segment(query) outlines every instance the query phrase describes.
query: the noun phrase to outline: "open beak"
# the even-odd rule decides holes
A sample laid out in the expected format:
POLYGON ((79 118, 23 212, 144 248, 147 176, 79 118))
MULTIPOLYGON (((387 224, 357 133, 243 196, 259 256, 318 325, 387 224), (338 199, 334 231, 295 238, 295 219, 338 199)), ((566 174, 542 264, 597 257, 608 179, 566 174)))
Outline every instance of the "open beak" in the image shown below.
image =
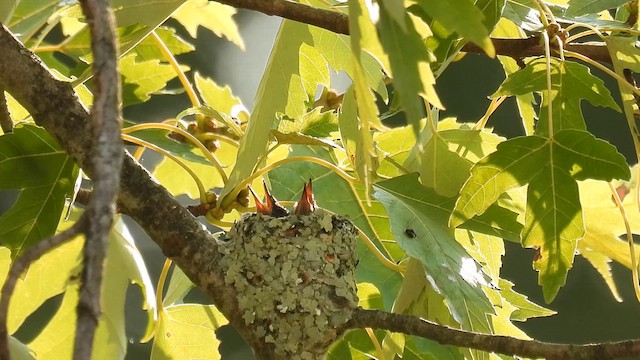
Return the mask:
POLYGON ((317 207, 312 191, 312 182, 310 178, 309 181, 306 185, 305 183, 300 201, 296 204, 295 209, 293 213, 296 215, 308 215, 312 213, 317 207))
POLYGON ((249 186, 250 191, 254 198, 256 206, 257 211, 259 214, 268 215, 274 217, 284 217, 289 215, 288 210, 279 204, 277 200, 272 196, 267 187, 266 182, 263 181, 263 185, 265 190, 265 203, 262 202, 257 196, 253 189, 249 186))

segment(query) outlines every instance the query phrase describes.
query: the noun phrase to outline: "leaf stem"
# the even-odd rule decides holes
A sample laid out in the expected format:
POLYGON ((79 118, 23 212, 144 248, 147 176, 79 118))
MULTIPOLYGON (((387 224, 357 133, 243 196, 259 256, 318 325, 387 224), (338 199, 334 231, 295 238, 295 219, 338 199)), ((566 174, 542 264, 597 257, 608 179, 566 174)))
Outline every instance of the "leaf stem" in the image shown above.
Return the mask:
POLYGON ((190 133, 176 126, 163 123, 147 123, 143 124, 139 124, 130 126, 122 129, 122 133, 126 134, 146 129, 163 129, 178 133, 187 139, 202 152, 205 157, 213 164, 219 173, 225 185, 228 181, 228 177, 218 159, 210 150, 205 147, 203 143, 190 133))
POLYGON ((479 130, 483 129, 488 121, 489 118, 501 104, 505 101, 507 97, 505 96, 499 96, 501 97, 493 98, 486 112, 483 116, 476 124, 474 127, 474 130, 479 130))
MULTIPOLYGON (((546 30, 541 33, 542 34, 544 41, 546 68, 547 94, 548 100, 548 104, 547 108, 548 112, 548 118, 549 138, 552 139, 554 135, 553 116, 553 112, 552 105, 553 101, 552 96, 552 85, 551 68, 551 64, 550 43, 548 34, 546 30)), ((536 0, 537 4, 540 0, 536 0)))
POLYGON ((364 329, 374 346, 378 354, 378 358, 381 360, 386 360, 386 358, 382 348, 379 341, 376 336, 375 333, 372 328, 368 327, 364 328, 364 329))
POLYGON ((152 31, 150 34, 151 38, 156 44, 162 53, 165 58, 170 64, 173 67, 191 102, 194 107, 200 107, 201 104, 193 88, 181 68, 179 64, 172 53, 155 31, 152 31))
POLYGON ((202 182, 196 174, 183 162, 179 158, 163 149, 153 144, 133 136, 129 135, 123 133, 121 136, 123 140, 128 141, 153 150, 167 157, 175 162, 185 170, 195 181, 199 191, 200 196, 200 200, 203 204, 207 203, 207 199, 206 190, 202 182))
POLYGON ((626 231, 626 235, 629 247, 631 262, 632 279, 633 283, 634 292, 639 303, 640 301, 640 287, 638 273, 638 263, 637 258, 635 253, 635 249, 632 231, 629 222, 626 212, 618 193, 611 182, 608 182, 609 187, 616 205, 618 208, 622 217, 625 227, 626 231))
POLYGON ((403 272, 403 267, 388 259, 365 233, 361 229, 357 228, 359 236, 364 243, 379 261, 385 266, 394 271, 401 273, 403 272))
POLYGON ((164 263, 163 267, 160 274, 156 291, 156 308, 158 312, 164 311, 163 304, 163 297, 164 287, 170 268, 172 264, 172 259, 167 258, 164 263))

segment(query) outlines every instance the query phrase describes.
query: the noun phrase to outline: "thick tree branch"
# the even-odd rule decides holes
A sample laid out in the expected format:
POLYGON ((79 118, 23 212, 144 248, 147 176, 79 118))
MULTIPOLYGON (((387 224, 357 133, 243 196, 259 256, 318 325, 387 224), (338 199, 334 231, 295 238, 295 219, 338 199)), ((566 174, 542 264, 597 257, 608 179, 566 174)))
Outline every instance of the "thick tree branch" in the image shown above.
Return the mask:
MULTIPOLYGON (((269 15, 274 15, 284 18, 316 26, 335 33, 349 35, 348 25, 349 19, 347 15, 341 12, 322 9, 286 0, 212 0, 235 7, 253 10, 269 15)), ((497 55, 502 55, 514 58, 520 58, 544 55, 544 48, 538 36, 521 39, 492 39, 497 55)), ((581 43, 565 44, 566 49, 589 57, 594 60, 606 63, 611 63, 611 59, 605 43, 581 43)), ((480 47, 471 42, 463 46, 462 51, 470 53, 485 53, 480 47)))
POLYGON ((80 4, 90 29, 92 51, 95 57, 92 64, 94 91, 94 101, 91 114, 92 136, 94 143, 91 155, 95 170, 93 178, 94 190, 85 212, 87 223, 85 230, 86 240, 83 250, 83 264, 77 309, 76 333, 73 358, 77 360, 91 359, 95 333, 101 312, 101 293, 104 263, 109 233, 114 219, 115 205, 119 184, 124 149, 120 136, 121 121, 120 100, 120 76, 117 69, 118 50, 113 16, 109 7, 108 0, 81 0, 80 4))
POLYGON ((482 334, 464 331, 440 325, 409 315, 388 313, 380 310, 365 310, 360 308, 355 310, 350 321, 346 324, 346 328, 367 328, 382 329, 426 338, 444 345, 449 345, 531 358, 541 358, 557 360, 603 360, 636 356, 640 353, 640 340, 631 340, 619 342, 579 345, 546 343, 533 340, 525 340, 504 336, 482 334))

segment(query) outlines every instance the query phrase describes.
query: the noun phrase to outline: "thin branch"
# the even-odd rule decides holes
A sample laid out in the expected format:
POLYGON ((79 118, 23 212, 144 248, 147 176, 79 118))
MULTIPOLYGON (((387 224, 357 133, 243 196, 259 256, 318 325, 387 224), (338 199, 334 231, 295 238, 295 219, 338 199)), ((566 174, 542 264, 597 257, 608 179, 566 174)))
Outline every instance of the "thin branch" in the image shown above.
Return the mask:
MULTIPOLYGON (((319 27, 335 33, 349 35, 348 24, 349 20, 348 15, 340 12, 321 9, 295 2, 284 0, 214 0, 214 1, 235 7, 253 10, 269 15, 273 15, 319 27)), ((544 48, 538 35, 522 39, 507 39, 491 38, 497 55, 509 56, 516 59, 533 56, 544 56, 544 48)), ((584 43, 565 44, 564 49, 587 56, 594 60, 605 63, 611 63, 611 59, 605 44, 600 42, 584 43)), ((475 44, 467 43, 462 48, 463 52, 484 54, 484 50, 475 44)))
POLYGON ((444 345, 449 345, 529 358, 541 358, 557 360, 602 360, 636 356, 640 353, 640 340, 632 340, 617 342, 581 345, 548 343, 532 340, 524 340, 506 336, 482 334, 460 330, 441 325, 409 315, 389 313, 378 310, 366 310, 359 308, 353 312, 351 320, 346 324, 346 328, 367 328, 382 329, 426 338, 444 345))
POLYGON ((81 0, 80 4, 90 29, 92 51, 94 55, 93 69, 94 99, 91 117, 94 145, 91 149, 94 167, 93 192, 86 210, 88 225, 85 230, 86 240, 83 252, 84 260, 77 309, 77 324, 73 358, 77 360, 91 360, 94 337, 101 311, 100 296, 101 292, 104 262, 106 255, 108 237, 114 218, 116 197, 119 187, 121 169, 124 150, 120 137, 120 77, 117 70, 117 47, 114 20, 107 0, 81 0))
POLYGON ((9 113, 8 107, 7 100, 5 95, 4 88, 0 86, 0 127, 4 134, 11 133, 13 130, 13 122, 10 116, 10 111, 9 113))
POLYGON ((273 15, 319 27, 336 33, 349 35, 348 17, 345 13, 317 8, 296 2, 284 0, 213 0, 233 7, 254 10, 269 15, 273 15))
POLYGON ((0 295, 0 360, 9 360, 10 356, 9 352, 7 323, 10 300, 18 280, 23 272, 28 268, 31 263, 37 260, 48 251, 75 237, 82 232, 85 222, 83 216, 68 229, 52 237, 43 240, 26 250, 20 257, 13 261, 1 290, 0 295))

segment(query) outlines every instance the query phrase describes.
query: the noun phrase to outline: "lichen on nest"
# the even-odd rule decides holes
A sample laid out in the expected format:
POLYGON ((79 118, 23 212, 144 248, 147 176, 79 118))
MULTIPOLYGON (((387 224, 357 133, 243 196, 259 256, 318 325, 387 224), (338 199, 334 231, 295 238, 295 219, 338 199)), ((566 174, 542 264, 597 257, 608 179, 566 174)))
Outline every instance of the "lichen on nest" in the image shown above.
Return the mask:
POLYGON ((336 328, 348 321, 358 303, 355 278, 356 259, 355 252, 357 229, 348 219, 338 215, 333 215, 322 209, 316 209, 308 215, 293 215, 278 217, 260 214, 245 215, 221 238, 220 251, 223 255, 221 265, 226 269, 225 282, 234 286, 238 294, 238 304, 247 325, 253 324, 257 334, 268 343, 273 343, 276 355, 288 358, 312 359, 325 352, 336 337, 336 328))

